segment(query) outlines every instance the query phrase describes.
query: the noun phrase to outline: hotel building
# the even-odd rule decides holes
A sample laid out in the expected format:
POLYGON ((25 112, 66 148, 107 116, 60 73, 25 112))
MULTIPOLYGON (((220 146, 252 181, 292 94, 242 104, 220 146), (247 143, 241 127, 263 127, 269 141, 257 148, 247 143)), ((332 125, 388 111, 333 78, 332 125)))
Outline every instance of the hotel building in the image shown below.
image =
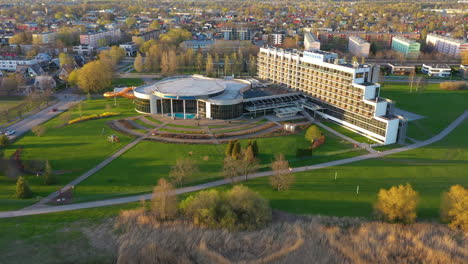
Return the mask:
POLYGON ((258 74, 259 78, 283 85, 289 88, 303 93, 307 101, 301 107, 311 110, 314 114, 335 122, 375 140, 387 144, 392 144, 405 137, 406 123, 402 117, 397 116, 392 113, 393 105, 391 101, 379 96, 381 86, 377 83, 379 68, 375 66, 355 64, 348 64, 338 58, 337 54, 323 51, 307 51, 287 50, 275 48, 261 48, 258 55, 258 74))
POLYGON ((463 52, 468 52, 468 42, 461 39, 457 39, 443 36, 435 34, 428 34, 426 38, 426 44, 433 47, 438 52, 448 55, 452 57, 460 57, 463 52))

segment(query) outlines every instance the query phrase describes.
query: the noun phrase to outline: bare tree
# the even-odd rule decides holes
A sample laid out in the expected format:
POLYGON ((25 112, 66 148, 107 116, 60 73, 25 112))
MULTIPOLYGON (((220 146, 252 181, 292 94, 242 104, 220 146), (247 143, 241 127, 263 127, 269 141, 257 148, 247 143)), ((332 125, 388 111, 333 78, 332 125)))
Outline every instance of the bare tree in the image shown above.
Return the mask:
POLYGON ((289 162, 285 159, 283 154, 280 154, 276 156, 275 160, 271 165, 274 174, 270 177, 270 183, 272 187, 279 191, 288 190, 294 182, 294 176, 291 172, 290 165, 289 167, 289 162))
POLYGON ((172 219, 177 215, 178 205, 178 201, 173 187, 168 181, 163 178, 158 180, 158 185, 154 188, 153 192, 152 201, 152 210, 157 220, 168 220, 172 219))
POLYGON ((249 175, 253 173, 258 170, 259 162, 255 155, 254 151, 252 146, 248 146, 245 150, 242 151, 242 159, 239 160, 241 160, 239 169, 241 170, 241 174, 245 176, 245 180, 247 180, 249 175))
POLYGON ((187 178, 199 171, 198 168, 191 158, 181 158, 176 160, 176 164, 171 168, 170 175, 174 184, 178 185, 182 184, 185 180, 187 178))
POLYGON ((244 161, 236 159, 235 160, 232 156, 228 156, 224 158, 223 174, 224 178, 231 181, 232 184, 236 181, 236 177, 241 175, 240 164, 244 161))

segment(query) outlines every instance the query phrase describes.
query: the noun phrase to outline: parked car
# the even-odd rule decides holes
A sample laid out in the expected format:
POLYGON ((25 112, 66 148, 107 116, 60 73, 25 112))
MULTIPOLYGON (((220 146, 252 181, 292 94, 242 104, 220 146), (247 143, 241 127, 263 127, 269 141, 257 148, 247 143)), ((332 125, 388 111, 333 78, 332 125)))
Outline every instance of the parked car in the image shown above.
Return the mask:
POLYGON ((13 135, 16 131, 14 130, 5 130, 1 132, 3 133, 3 134, 7 136, 13 135))

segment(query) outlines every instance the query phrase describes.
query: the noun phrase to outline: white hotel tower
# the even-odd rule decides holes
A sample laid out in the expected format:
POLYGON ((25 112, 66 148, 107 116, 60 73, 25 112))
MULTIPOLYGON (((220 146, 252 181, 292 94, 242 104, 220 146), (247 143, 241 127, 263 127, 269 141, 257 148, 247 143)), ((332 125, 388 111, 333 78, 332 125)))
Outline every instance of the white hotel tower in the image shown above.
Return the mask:
POLYGON ((348 64, 338 58, 337 54, 318 50, 301 52, 296 50, 287 50, 275 48, 261 48, 258 57, 258 72, 259 78, 274 82, 304 93, 310 103, 317 105, 320 110, 315 110, 314 113, 324 118, 335 122, 384 144, 391 144, 403 139, 406 132, 406 123, 404 119, 392 113, 393 105, 391 101, 380 97, 380 86, 377 82, 379 71, 378 67, 365 64, 348 64))

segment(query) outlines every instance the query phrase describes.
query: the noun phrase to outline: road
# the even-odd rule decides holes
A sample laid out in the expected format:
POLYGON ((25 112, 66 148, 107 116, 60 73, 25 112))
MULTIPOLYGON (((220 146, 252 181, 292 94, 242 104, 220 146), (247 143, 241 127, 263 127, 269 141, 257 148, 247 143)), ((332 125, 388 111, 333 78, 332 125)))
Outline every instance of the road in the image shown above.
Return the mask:
MULTIPOLYGON (((450 133, 466 119, 468 118, 468 110, 463 113, 447 127, 437 135, 427 140, 410 145, 381 152, 372 153, 356 157, 334 161, 308 166, 299 167, 292 169, 292 172, 301 172, 314 170, 334 166, 370 159, 374 158, 378 158, 426 146, 434 143, 442 139, 450 133)), ((146 195, 141 195, 112 199, 90 202, 48 207, 28 210, 24 209, 15 211, 0 212, 0 218, 8 218, 20 216, 34 215, 83 209, 122 204, 127 203, 151 199, 152 194, 144 194, 146 195)), ((230 181, 224 179, 203 184, 176 189, 176 194, 180 194, 192 192, 223 185, 230 184, 230 181)), ((273 173, 270 171, 251 174, 248 179, 270 176, 273 173)), ((235 179, 235 181, 241 181, 245 180, 245 176, 240 176, 235 179)))
POLYGON ((16 130, 15 134, 9 136, 10 140, 14 140, 30 130, 31 128, 35 126, 43 123, 58 115, 67 109, 71 107, 79 102, 85 98, 82 96, 65 93, 59 93, 55 95, 58 98, 58 102, 40 111, 25 118, 6 128, 6 130, 16 130), (51 110, 55 108, 59 109, 55 113, 51 110))

